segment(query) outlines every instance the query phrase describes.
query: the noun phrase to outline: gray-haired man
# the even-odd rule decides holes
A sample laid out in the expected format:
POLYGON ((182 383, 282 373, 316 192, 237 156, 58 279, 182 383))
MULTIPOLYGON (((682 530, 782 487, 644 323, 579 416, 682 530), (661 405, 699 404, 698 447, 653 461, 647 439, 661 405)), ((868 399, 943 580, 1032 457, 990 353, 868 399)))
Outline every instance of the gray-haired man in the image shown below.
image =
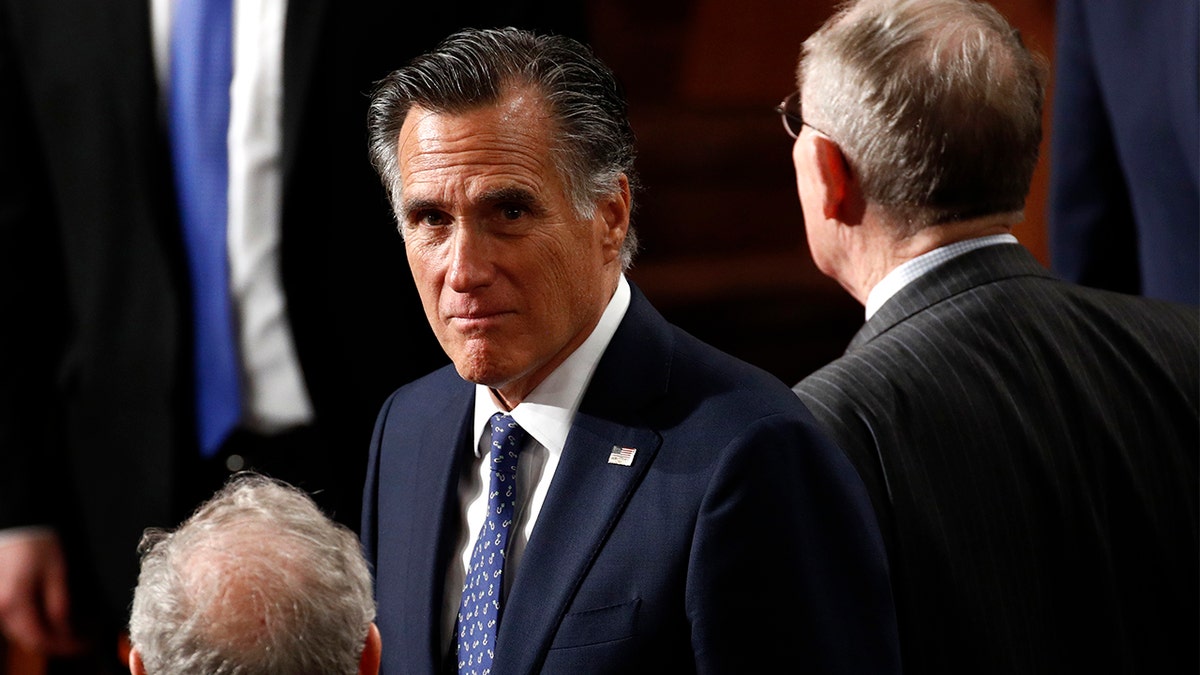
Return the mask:
POLYGON ((1200 323, 1197 310, 1087 289, 1055 279, 1009 232, 1021 218, 1041 138, 1044 68, 1001 15, 985 3, 960 0, 864 0, 849 4, 804 44, 798 91, 781 108, 795 141, 793 153, 809 245, 816 264, 866 306, 867 321, 843 357, 805 379, 795 389, 855 463, 868 486, 889 550, 905 670, 910 673, 1197 672, 1197 510, 1200 373, 1200 323))
POLYGON ((175 531, 148 530, 143 540, 141 571, 130 618, 131 651, 130 666, 134 675, 205 675, 215 673, 270 675, 310 673, 345 675, 377 673, 380 660, 380 637, 375 625, 370 575, 353 532, 324 516, 306 494, 287 485, 252 474, 240 474, 175 531))

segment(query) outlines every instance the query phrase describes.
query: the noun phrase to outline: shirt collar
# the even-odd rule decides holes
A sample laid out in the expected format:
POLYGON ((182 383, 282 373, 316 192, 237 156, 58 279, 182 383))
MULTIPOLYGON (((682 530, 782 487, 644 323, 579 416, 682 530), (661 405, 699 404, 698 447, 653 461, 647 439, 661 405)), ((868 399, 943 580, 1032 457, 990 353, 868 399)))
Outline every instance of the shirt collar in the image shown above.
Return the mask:
POLYGON ((907 261, 892 270, 871 289, 865 305, 865 317, 868 321, 889 299, 906 286, 935 268, 958 256, 982 247, 1001 244, 1015 244, 1019 242, 1012 234, 998 234, 964 240, 940 247, 907 261))
MULTIPOLYGON (((622 274, 616 290, 596 326, 586 340, 552 372, 518 405, 510 413, 520 426, 536 441, 551 451, 557 453, 562 451, 574 416, 597 365, 628 309, 631 298, 630 285, 622 274)), ((497 412, 504 412, 495 402, 487 386, 476 384, 474 426, 477 440, 481 437, 490 418, 497 412)))

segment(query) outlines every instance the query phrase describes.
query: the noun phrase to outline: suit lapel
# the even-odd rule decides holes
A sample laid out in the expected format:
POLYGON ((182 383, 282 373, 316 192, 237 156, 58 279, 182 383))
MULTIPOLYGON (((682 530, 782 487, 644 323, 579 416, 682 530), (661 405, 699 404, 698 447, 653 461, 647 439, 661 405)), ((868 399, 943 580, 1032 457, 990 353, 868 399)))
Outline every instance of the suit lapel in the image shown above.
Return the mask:
MULTIPOLYGON (((155 145, 161 134, 146 133, 148 129, 166 129, 159 114, 161 96, 158 87, 152 47, 152 38, 148 2, 118 3, 110 5, 114 16, 109 33, 113 42, 108 50, 114 57, 126 61, 117 71, 131 76, 113 78, 113 84, 123 90, 113 96, 118 105, 117 109, 124 126, 130 132, 127 137, 137 155, 160 154, 168 150, 165 144, 155 145)), ((154 166, 153 174, 159 174, 158 164, 135 162, 135 166, 154 166)), ((169 161, 168 155, 162 155, 161 160, 169 161)))
MULTIPOLYGON (((88 31, 86 35, 100 35, 109 42, 100 49, 101 61, 90 65, 111 71, 112 75, 98 78, 96 82, 111 82, 112 90, 106 98, 112 102, 114 118, 96 120, 101 124, 112 124, 121 131, 118 136, 130 155, 123 167, 137 174, 128 179, 132 185, 141 187, 150 214, 147 219, 163 243, 163 249, 171 262, 169 272, 175 281, 176 298, 182 302, 188 288, 186 256, 178 216, 169 139, 166 130, 166 92, 160 91, 153 49, 154 44, 149 2, 107 2, 97 16, 77 19, 77 21, 109 21, 109 31, 88 31)), ((91 8, 91 3, 78 3, 91 8)))
POLYGON ((661 439, 654 431, 626 427, 583 415, 578 415, 537 523, 526 550, 504 613, 498 642, 503 648, 493 671, 497 674, 535 672, 542 661, 560 621, 590 565, 657 452, 661 439), (633 463, 628 467, 607 462, 613 447, 637 448, 633 463))
POLYGON ((853 338, 847 349, 848 353, 872 340, 903 321, 933 305, 982 285, 1002 279, 1020 276, 1053 277, 1023 246, 1016 244, 1001 244, 983 247, 958 256, 920 277, 900 290, 881 307, 853 338))
POLYGON ((598 367, 575 419, 558 467, 529 542, 504 611, 498 643, 501 647, 492 671, 497 675, 538 671, 559 624, 584 577, 660 447, 662 436, 639 421, 665 390, 669 378, 670 352, 669 328, 635 287, 630 307, 598 367), (608 461, 614 447, 637 449, 630 467, 608 461))
POLYGON ((396 645, 410 662, 414 672, 441 672, 446 652, 441 633, 445 576, 451 550, 459 527, 457 492, 461 463, 472 447, 471 430, 472 388, 464 387, 466 394, 459 396, 443 409, 426 413, 426 423, 410 467, 394 467, 385 475, 405 477, 401 484, 406 493, 398 501, 407 508, 387 512, 396 521, 380 524, 380 529, 396 528, 402 530, 396 541, 404 542, 405 550, 391 552, 404 560, 391 563, 399 568, 399 592, 386 599, 399 609, 389 611, 389 615, 400 619, 399 634, 404 636, 405 646, 396 645), (438 423, 447 419, 459 421, 451 424, 438 423))

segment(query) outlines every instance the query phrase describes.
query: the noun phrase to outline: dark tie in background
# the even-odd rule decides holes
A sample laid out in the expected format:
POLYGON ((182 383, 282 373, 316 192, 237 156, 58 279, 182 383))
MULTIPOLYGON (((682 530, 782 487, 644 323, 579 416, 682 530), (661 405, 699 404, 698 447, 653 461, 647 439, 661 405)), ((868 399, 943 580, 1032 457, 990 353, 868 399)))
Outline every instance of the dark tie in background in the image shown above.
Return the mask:
POLYGON ((197 426, 201 452, 206 458, 215 454, 240 417, 239 371, 230 299, 226 236, 228 177, 227 139, 232 68, 232 0, 178 0, 172 22, 169 112, 169 126, 176 188, 190 273, 194 331, 194 355, 197 426))
POLYGON ((465 582, 456 625, 458 672, 463 675, 483 675, 490 672, 503 605, 504 565, 515 509, 518 456, 527 435, 511 417, 497 412, 490 420, 492 444, 488 461, 491 467, 487 516, 476 540, 465 582))

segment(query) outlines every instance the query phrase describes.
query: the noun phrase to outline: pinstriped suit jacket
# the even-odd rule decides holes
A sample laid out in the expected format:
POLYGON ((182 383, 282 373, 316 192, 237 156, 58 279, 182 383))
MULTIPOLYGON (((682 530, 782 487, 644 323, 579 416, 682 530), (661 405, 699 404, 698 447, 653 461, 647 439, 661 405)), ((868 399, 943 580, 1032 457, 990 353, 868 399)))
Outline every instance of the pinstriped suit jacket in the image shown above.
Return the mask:
POLYGON ((1080 287, 1055 279, 1020 245, 999 245, 967 253, 922 277, 889 300, 855 337, 845 355, 799 383, 794 389, 850 456, 870 490, 890 556, 906 672, 1019 673, 1106 672, 1197 672, 1197 513, 1200 370, 1200 317, 1197 310, 1080 287))

